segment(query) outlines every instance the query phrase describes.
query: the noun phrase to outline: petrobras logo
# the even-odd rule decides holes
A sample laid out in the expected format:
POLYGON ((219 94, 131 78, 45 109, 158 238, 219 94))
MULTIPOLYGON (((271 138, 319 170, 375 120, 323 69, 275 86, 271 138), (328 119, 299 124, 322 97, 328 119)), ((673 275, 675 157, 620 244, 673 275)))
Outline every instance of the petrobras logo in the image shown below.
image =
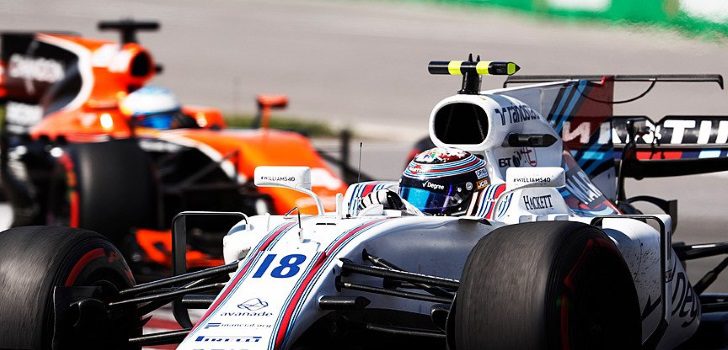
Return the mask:
POLYGON ((202 335, 195 338, 195 342, 220 343, 218 344, 241 343, 257 343, 261 341, 262 336, 206 336, 202 335))
POLYGON ((18 54, 12 54, 8 63, 8 76, 19 79, 27 79, 42 82, 53 83, 61 80, 64 76, 63 66, 59 62, 45 58, 39 57, 38 58, 28 57, 18 54))

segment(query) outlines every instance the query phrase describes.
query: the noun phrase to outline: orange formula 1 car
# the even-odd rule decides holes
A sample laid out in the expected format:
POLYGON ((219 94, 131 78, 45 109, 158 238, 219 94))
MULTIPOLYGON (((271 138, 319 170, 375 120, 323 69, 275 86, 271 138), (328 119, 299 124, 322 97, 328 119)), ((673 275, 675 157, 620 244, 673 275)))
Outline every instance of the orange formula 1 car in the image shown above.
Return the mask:
MULTIPOLYGON (((171 256, 170 229, 174 215, 184 210, 241 211, 248 214, 279 213, 297 207, 301 213, 316 212, 315 203, 307 196, 276 188, 258 189, 250 183, 255 167, 262 165, 297 165, 311 167, 313 191, 323 198, 327 209, 334 209, 335 194, 345 192, 347 186, 326 163, 307 138, 298 133, 266 128, 269 109, 286 105, 287 99, 281 96, 259 96, 258 101, 262 118, 256 122, 266 127, 254 129, 227 129, 221 113, 214 108, 182 106, 164 89, 144 87, 161 70, 150 54, 136 39, 136 31, 158 29, 158 23, 127 21, 101 22, 98 28, 121 31, 122 42, 91 39, 68 33, 5 33, 2 37, 2 76, 5 105, 0 168, 2 182, 14 212, 14 226, 37 224, 58 224, 92 229, 103 233, 126 249, 126 254, 147 272, 149 266, 169 267, 171 256)), ((225 224, 221 224, 219 233, 192 229, 190 241, 194 249, 188 255, 189 266, 216 265, 225 224)))

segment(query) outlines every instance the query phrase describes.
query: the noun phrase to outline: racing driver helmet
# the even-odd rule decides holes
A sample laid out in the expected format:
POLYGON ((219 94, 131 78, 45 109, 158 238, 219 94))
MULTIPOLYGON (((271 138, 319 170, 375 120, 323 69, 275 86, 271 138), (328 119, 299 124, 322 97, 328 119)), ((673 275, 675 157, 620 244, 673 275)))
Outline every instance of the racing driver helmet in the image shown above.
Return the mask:
POLYGON ((194 119, 182 113, 181 105, 175 95, 168 89, 159 87, 147 86, 139 89, 131 93, 121 101, 120 106, 122 113, 131 117, 135 125, 138 126, 159 129, 171 129, 189 127, 194 127, 197 125, 194 119))
POLYGON ((453 148, 440 148, 436 147, 420 153, 408 164, 401 178, 399 186, 399 196, 426 214, 455 216, 472 215, 476 208, 480 193, 490 184, 485 161, 466 151, 453 148))

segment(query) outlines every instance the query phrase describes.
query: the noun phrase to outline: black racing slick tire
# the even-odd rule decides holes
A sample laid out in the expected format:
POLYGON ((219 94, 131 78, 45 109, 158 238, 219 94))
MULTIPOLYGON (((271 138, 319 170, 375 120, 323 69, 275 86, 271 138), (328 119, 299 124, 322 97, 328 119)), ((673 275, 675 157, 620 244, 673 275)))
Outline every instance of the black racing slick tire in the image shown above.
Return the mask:
POLYGON ((72 144, 66 147, 63 154, 59 157, 49 185, 49 201, 46 222, 50 225, 59 225, 84 228, 98 232, 108 237, 116 244, 122 244, 132 228, 139 227, 154 227, 157 218, 158 196, 157 186, 151 161, 134 139, 128 139, 94 143, 72 144))
POLYGON ((616 246, 602 230, 582 223, 565 222, 532 222, 501 227, 482 238, 469 255, 461 279, 461 284, 456 297, 453 335, 457 350, 503 349, 636 349, 641 347, 641 322, 638 299, 630 271, 616 246))
POLYGON ((78 317, 80 308, 61 314, 57 314, 54 300, 59 300, 60 296, 68 294, 77 287, 93 291, 95 299, 102 302, 114 297, 119 290, 134 286, 135 282, 130 270, 120 252, 104 237, 92 231, 62 227, 31 226, 14 228, 0 233, 0 349, 52 349, 81 348, 130 349, 128 342, 129 336, 139 333, 139 321, 130 310, 113 321, 95 317, 89 326, 88 317, 78 317))

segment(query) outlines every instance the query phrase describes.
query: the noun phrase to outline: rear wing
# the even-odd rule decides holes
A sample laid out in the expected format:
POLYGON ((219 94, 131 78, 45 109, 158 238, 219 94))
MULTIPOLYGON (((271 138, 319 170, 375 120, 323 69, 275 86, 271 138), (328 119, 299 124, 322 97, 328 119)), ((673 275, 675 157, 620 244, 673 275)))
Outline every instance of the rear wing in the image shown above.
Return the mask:
POLYGON ((637 178, 678 176, 723 171, 728 171, 728 116, 703 116, 669 115, 656 122, 645 116, 625 116, 613 117, 610 121, 615 160, 624 160, 622 171, 624 176, 637 178))
MULTIPOLYGON (((616 82, 652 82, 650 89, 658 82, 713 82, 718 84, 721 89, 724 89, 724 84, 723 77, 719 74, 655 74, 651 75, 529 75, 509 76, 503 84, 504 88, 511 84, 526 84, 541 83, 568 80, 585 80, 595 82, 601 82, 607 79, 616 82)), ((640 97, 647 95, 643 93, 640 97)))
POLYGON ((646 96, 657 83, 713 83, 724 89, 724 78, 718 74, 660 74, 656 75, 532 75, 510 76, 504 84, 505 89, 497 92, 523 100, 532 106, 537 106, 561 137, 580 167, 586 172, 597 186, 612 199, 616 197, 615 176, 632 178, 675 176, 728 170, 728 116, 667 116, 655 123, 646 116, 613 116, 613 105, 632 102, 646 96), (641 93, 633 97, 619 101, 614 100, 614 87, 617 82, 649 82, 649 86, 641 93), (520 87, 515 84, 538 84, 520 87))

